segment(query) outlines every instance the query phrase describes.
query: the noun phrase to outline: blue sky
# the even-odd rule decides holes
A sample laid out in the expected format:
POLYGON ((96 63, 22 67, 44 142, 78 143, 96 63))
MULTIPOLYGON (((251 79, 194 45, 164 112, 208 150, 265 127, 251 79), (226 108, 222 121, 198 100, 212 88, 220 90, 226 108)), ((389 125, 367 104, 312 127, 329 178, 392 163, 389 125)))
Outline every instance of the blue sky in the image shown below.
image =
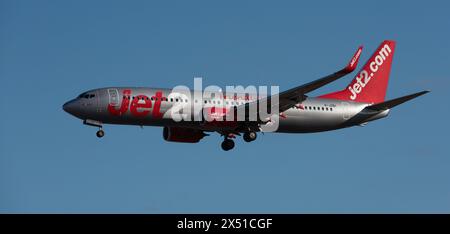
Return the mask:
MULTIPOLYGON (((337 1, 306 3, 298 1, 9 1, 0 0, 0 74, 2 90, 0 132, 0 212, 91 213, 202 213, 323 213, 407 213, 418 212, 435 213, 450 212, 450 156, 448 145, 450 39, 449 1, 403 2, 393 1, 337 1), (234 150, 224 153, 220 148, 221 138, 214 134, 198 144, 180 144, 164 142, 161 128, 125 126, 105 126, 106 136, 100 140, 95 137, 95 128, 82 125, 80 121, 62 111, 61 105, 85 90, 108 86, 141 86, 172 87, 178 85, 193 86, 193 76, 203 76, 205 85, 280 85, 280 91, 313 80, 344 66, 359 44, 365 46, 361 59, 366 60, 383 39, 396 39, 397 45, 387 97, 392 98, 426 89, 432 92, 393 110, 388 118, 359 127, 317 134, 261 134, 256 142, 246 143, 239 139, 234 150)), ((343 88, 351 80, 350 76, 312 93, 316 95, 343 88)))

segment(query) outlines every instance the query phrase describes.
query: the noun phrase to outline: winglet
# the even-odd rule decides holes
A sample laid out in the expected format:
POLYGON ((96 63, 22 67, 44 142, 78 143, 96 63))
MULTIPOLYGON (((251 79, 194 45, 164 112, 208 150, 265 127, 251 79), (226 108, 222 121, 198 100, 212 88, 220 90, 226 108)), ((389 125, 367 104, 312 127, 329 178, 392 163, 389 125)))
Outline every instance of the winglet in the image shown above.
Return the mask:
MULTIPOLYGON (((319 96, 320 98, 324 98, 358 102, 367 103, 380 103, 384 101, 388 84, 391 67, 394 55, 396 42, 392 40, 384 40, 379 46, 374 53, 365 64, 350 83, 342 90, 319 96)), ((346 69, 350 70, 355 69, 356 65, 352 60, 344 70, 346 69)), ((355 59, 359 53, 359 49, 355 55, 355 59)))
POLYGON ((362 52, 363 46, 360 46, 357 50, 348 64, 345 68, 344 70, 349 73, 353 71, 354 71, 357 66, 360 56, 362 52))

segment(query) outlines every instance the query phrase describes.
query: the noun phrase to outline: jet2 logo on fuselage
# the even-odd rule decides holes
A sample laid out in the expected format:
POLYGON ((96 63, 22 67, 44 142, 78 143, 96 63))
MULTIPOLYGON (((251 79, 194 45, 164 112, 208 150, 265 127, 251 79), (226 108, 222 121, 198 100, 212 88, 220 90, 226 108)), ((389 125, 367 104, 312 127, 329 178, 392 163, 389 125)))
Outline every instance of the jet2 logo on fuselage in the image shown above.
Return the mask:
POLYGON ((132 91, 126 88, 123 92, 123 96, 121 104, 118 110, 113 104, 109 103, 108 106, 108 111, 111 115, 118 116, 125 114, 129 109, 132 115, 139 117, 143 117, 147 116, 150 112, 149 108, 152 108, 152 100, 154 100, 153 109, 151 114, 153 118, 161 119, 163 115, 160 111, 161 107, 161 100, 166 98, 162 96, 162 91, 157 91, 154 96, 151 97, 151 99, 144 95, 137 95, 131 98, 132 91))

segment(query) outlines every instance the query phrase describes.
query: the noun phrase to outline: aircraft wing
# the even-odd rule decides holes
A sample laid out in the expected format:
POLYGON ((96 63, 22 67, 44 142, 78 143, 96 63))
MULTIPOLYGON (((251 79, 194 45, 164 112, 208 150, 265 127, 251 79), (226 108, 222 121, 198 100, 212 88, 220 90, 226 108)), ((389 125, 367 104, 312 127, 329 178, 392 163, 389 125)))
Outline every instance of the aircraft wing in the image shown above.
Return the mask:
POLYGON ((298 103, 302 101, 306 98, 305 94, 312 91, 317 89, 342 77, 352 72, 357 66, 362 50, 363 46, 360 46, 346 67, 334 73, 324 77, 308 83, 290 89, 275 95, 266 98, 260 99, 254 102, 248 103, 237 107, 238 113, 240 113, 238 109, 244 108, 244 110, 253 110, 257 110, 259 105, 266 105, 269 111, 273 109, 278 108, 280 113, 294 106, 298 103), (272 99, 278 95, 279 99, 279 103, 272 103, 272 99))

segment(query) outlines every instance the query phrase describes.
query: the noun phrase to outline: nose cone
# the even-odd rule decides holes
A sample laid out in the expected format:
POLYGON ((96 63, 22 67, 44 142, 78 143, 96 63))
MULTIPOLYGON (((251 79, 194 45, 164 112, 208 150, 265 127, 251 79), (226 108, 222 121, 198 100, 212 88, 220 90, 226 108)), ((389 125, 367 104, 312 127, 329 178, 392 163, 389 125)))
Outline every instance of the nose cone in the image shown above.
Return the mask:
POLYGON ((77 110, 77 106, 74 100, 73 100, 66 102, 63 106, 63 110, 68 113, 74 115, 76 115, 77 110))

